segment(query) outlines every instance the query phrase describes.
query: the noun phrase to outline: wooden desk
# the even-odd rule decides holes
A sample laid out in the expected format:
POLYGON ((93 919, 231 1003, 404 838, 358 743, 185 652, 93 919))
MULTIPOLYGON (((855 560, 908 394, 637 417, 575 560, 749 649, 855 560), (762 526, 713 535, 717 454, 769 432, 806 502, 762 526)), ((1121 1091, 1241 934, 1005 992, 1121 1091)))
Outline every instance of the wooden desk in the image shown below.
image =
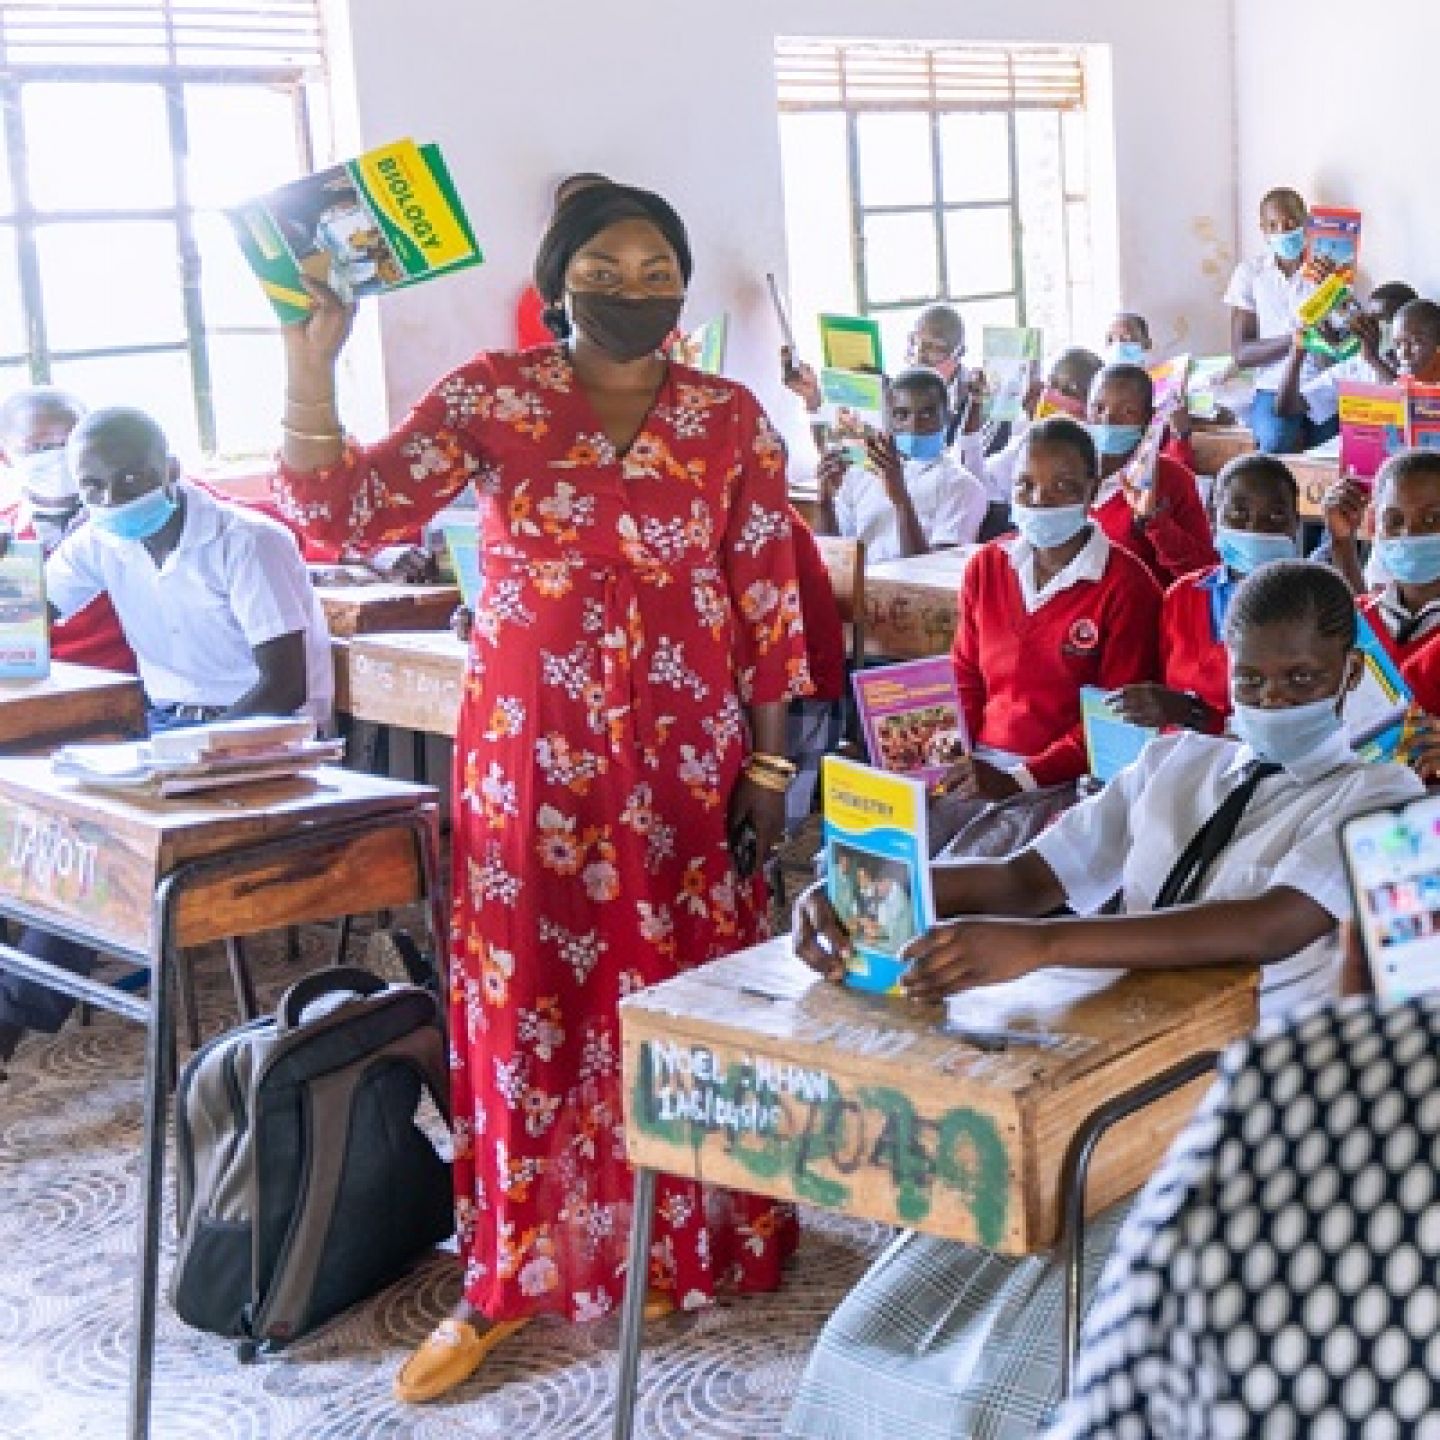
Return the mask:
POLYGON ((1296 479, 1300 494, 1300 512, 1303 519, 1323 522, 1323 496, 1339 477, 1338 456, 1289 455, 1281 457, 1296 479))
POLYGON ((916 658, 949 653, 956 630, 958 589, 965 565, 979 547, 968 546, 934 551, 923 555, 867 564, 865 575, 865 639, 868 653, 893 658, 916 658))
POLYGON ((43 758, 0 758, 0 915, 24 926, 35 925, 150 968, 149 995, 138 997, 0 945, 0 973, 15 973, 148 1026, 140 1259, 132 1349, 128 1438, 144 1440, 149 1431, 168 1098, 174 1041, 174 985, 189 975, 178 963, 182 946, 422 901, 431 946, 440 954, 445 929, 439 880, 437 795, 432 789, 326 768, 313 777, 167 801, 119 799, 54 776, 43 758))
POLYGON ((1248 428, 1243 426, 1210 426, 1197 423, 1192 430, 1191 443, 1196 459, 1197 474, 1216 476, 1226 463, 1240 455, 1253 452, 1256 448, 1254 437, 1248 428))
POLYGON ((0 754, 49 748, 68 741, 104 735, 121 739, 145 734, 144 700, 139 681, 134 677, 105 670, 54 661, 48 678, 29 680, 0 680, 0 754))
POLYGON ((464 681, 467 646, 447 630, 356 637, 334 642, 337 711, 359 721, 450 737, 455 735, 464 681))
POLYGON ((792 482, 788 491, 788 498, 790 503, 812 529, 816 529, 819 517, 818 489, 813 479, 812 480, 792 482))
POLYGON ((315 587, 332 636, 342 637, 400 631, 440 630, 448 628, 451 616, 460 601, 459 589, 453 585, 408 585, 385 583, 315 587))

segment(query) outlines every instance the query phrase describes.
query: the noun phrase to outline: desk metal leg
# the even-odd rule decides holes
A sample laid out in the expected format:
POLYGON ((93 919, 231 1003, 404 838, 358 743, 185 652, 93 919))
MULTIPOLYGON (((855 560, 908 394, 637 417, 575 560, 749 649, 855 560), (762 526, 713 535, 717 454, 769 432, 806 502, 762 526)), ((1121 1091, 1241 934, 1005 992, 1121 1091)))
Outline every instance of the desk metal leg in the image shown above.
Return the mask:
POLYGON ((1099 1143, 1113 1126, 1214 1070, 1220 1058, 1218 1052, 1204 1052, 1187 1060, 1147 1082, 1117 1096, 1092 1113, 1075 1134, 1068 1151, 1062 1173, 1061 1190, 1063 1208, 1061 1250, 1064 1273, 1060 1400, 1064 1401, 1071 1393, 1078 1354, 1082 1303, 1085 1223, 1085 1195, 1089 1169, 1099 1143))
POLYGON ((626 1286, 622 1312, 619 1361, 613 1433, 613 1440, 632 1440, 635 1408, 638 1394, 639 1366, 645 1303, 648 1289, 649 1255, 656 1196, 657 1171, 641 1168, 635 1174, 632 1221, 628 1253, 626 1286))

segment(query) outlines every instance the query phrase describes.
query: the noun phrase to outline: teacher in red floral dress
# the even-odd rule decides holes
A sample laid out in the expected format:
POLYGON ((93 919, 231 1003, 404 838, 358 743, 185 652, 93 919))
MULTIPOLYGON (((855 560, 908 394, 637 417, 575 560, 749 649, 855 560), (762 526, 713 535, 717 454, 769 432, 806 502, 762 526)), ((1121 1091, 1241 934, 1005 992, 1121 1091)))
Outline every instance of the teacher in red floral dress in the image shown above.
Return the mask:
MULTIPOLYGON (((402 1399, 430 1399, 469 1377, 492 1346, 537 1313, 593 1320, 619 1305, 633 1180, 624 1157, 617 1003, 624 995, 758 940, 766 928, 761 863, 783 830, 785 702, 808 688, 780 440, 746 388, 666 361, 658 347, 678 322, 692 261, 682 221, 661 197, 609 182, 575 192, 561 204, 536 256, 535 278, 559 345, 516 353, 481 353, 435 385, 393 435, 370 447, 345 439, 335 408, 334 368, 352 313, 319 285, 310 319, 286 330, 287 395, 276 497, 287 517, 324 542, 371 545, 407 535, 471 483, 478 494, 482 573, 455 753, 451 1007, 457 1222, 464 1269, 463 1304, 402 1368, 395 1385, 402 1399)), ((798 1238, 793 1211, 769 1201, 676 1182, 661 1185, 649 1275, 655 1304, 703 1305, 721 1285, 771 1290, 798 1238)))

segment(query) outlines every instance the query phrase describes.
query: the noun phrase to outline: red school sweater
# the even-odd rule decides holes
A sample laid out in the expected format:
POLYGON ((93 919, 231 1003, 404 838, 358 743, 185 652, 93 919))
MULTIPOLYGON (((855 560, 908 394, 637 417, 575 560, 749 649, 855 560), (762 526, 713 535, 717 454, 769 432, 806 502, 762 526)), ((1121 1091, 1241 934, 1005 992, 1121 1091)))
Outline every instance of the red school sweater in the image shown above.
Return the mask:
POLYGON ((1163 588, 1191 572, 1216 564, 1219 557, 1214 547, 1212 530, 1191 471, 1162 453, 1157 462, 1155 482, 1159 493, 1159 512, 1144 526, 1138 525, 1123 490, 1118 490, 1091 512, 1112 542, 1125 548, 1143 563, 1163 588))
POLYGON ((1227 653, 1222 638, 1223 616, 1238 581, 1232 580, 1222 564, 1182 577, 1165 592, 1160 619, 1160 651, 1163 683, 1170 689, 1198 696, 1208 708, 1212 718, 1208 733, 1221 734, 1231 711, 1227 653))
POLYGON ((1080 582, 1052 595, 1032 613, 1026 610, 1019 579, 1009 556, 1016 537, 1008 536, 986 545, 968 563, 960 586, 957 631, 951 652, 964 714, 972 741, 1021 756, 1039 786, 1077 778, 1088 769, 1080 706, 1080 688, 1094 685, 1106 690, 1157 678, 1159 671, 1157 639, 1162 596, 1159 587, 1140 562, 1119 547, 1111 546, 1100 580, 1080 582))
POLYGON ((1394 662, 1412 693, 1416 704, 1429 715, 1440 716, 1440 630, 1432 629, 1402 645, 1398 643, 1380 607, 1378 592, 1360 596, 1356 607, 1369 621, 1375 633, 1394 662))

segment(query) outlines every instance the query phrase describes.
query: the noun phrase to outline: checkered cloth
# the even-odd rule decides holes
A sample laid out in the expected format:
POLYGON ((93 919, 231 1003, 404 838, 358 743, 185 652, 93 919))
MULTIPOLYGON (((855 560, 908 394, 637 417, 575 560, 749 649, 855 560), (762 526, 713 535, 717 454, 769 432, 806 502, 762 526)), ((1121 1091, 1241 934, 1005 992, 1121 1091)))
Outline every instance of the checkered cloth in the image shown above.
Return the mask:
MULTIPOLYGON (((1063 1273, 1056 1257, 1012 1258, 910 1232, 898 1236, 825 1325, 807 1366, 783 1434, 818 1440, 1031 1440, 1052 1416, 1059 1399, 1063 1273)), ((1123 1203, 1095 1218, 1086 1229, 1084 1276, 1088 1297, 1126 1211, 1123 1203)))

